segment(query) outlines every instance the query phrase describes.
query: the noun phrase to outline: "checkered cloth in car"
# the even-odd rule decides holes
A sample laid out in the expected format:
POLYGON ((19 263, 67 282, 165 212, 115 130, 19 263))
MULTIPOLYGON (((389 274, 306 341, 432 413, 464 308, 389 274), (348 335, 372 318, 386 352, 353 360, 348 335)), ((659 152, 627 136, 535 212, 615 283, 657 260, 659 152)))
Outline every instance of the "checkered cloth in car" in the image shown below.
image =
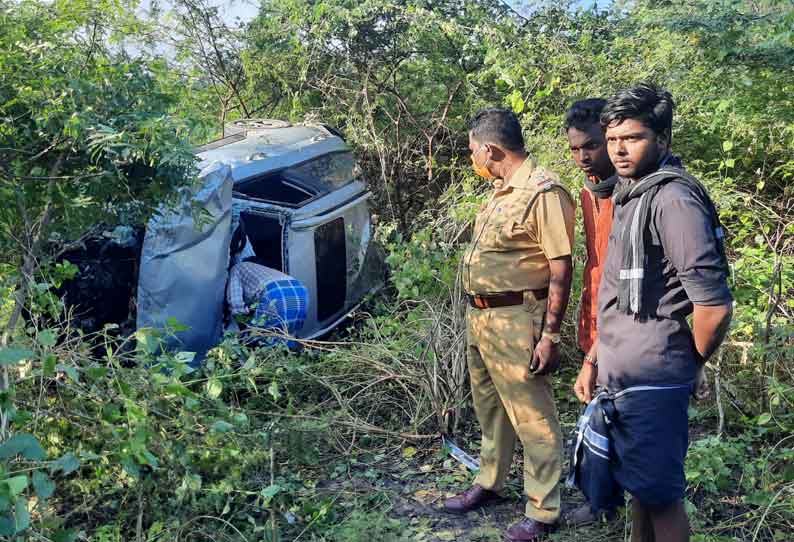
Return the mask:
POLYGON ((244 262, 234 266, 231 270, 227 290, 227 298, 232 314, 248 314, 252 305, 254 309, 254 315, 250 322, 251 326, 264 329, 276 329, 293 337, 302 327, 307 316, 308 302, 308 292, 304 285, 295 278, 270 268, 251 262, 244 262))

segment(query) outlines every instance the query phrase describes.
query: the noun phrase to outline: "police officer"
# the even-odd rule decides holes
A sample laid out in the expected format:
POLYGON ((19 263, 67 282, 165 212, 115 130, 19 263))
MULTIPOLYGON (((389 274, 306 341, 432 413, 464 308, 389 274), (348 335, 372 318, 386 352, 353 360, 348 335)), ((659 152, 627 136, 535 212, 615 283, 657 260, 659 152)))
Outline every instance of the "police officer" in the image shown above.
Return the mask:
POLYGON ((494 190, 476 218, 472 241, 463 261, 463 281, 469 304, 467 315, 467 358, 474 406, 482 431, 479 475, 471 488, 445 502, 445 510, 462 514, 499 500, 512 460, 516 436, 524 449, 524 489, 528 498, 525 519, 507 529, 506 538, 511 541, 534 541, 544 539, 557 523, 560 509, 561 433, 549 375, 559 367, 560 326, 568 303, 571 280, 575 206, 569 193, 556 182, 557 176, 538 166, 526 153, 520 125, 512 111, 496 108, 479 111, 469 122, 469 146, 475 173, 493 182, 494 190))

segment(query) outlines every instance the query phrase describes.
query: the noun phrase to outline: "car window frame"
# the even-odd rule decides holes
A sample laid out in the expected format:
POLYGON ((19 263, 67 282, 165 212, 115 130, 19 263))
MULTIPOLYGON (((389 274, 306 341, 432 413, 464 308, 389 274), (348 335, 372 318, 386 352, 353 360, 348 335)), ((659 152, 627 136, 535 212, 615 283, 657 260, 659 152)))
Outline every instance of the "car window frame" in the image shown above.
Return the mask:
POLYGON ((319 192, 310 198, 296 204, 254 197, 238 191, 238 187, 251 182, 271 176, 280 175, 283 180, 289 181, 293 188, 306 193, 313 191, 313 189, 300 182, 302 180, 294 176, 284 175, 284 172, 294 168, 297 168, 324 157, 339 154, 350 154, 353 158, 354 164, 359 165, 352 152, 349 150, 338 150, 321 154, 291 165, 250 176, 235 182, 233 188, 233 197, 256 202, 260 202, 292 209, 298 209, 346 187, 360 179, 354 176, 343 184, 336 187, 332 190, 325 192, 319 192))

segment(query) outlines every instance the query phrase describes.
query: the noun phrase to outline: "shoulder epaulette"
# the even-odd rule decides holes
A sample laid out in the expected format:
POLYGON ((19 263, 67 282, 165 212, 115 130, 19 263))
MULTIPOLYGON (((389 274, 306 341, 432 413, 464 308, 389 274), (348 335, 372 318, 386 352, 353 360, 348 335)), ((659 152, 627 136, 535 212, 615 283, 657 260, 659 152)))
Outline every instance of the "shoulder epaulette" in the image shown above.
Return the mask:
POLYGON ((534 205, 540 196, 555 189, 559 189, 569 200, 575 207, 575 202, 572 196, 566 187, 560 183, 548 177, 544 177, 535 185, 538 187, 538 191, 533 195, 526 208, 522 216, 522 222, 526 221, 526 220, 534 205))

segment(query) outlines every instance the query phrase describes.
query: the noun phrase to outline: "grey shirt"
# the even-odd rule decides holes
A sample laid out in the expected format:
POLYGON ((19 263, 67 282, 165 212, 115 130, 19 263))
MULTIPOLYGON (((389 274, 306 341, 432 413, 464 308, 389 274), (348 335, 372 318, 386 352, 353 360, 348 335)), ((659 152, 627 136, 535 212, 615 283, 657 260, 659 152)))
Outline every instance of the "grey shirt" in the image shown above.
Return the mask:
POLYGON ((687 186, 675 181, 661 187, 651 204, 650 212, 654 227, 647 253, 646 275, 644 281, 644 299, 652 316, 642 321, 617 309, 618 286, 623 246, 620 233, 640 199, 635 197, 622 206, 615 205, 612 229, 609 237, 607 257, 598 296, 598 383, 614 390, 640 385, 668 385, 692 383, 698 369, 693 336, 686 319, 693 311, 693 304, 712 306, 731 303, 732 299, 708 211, 687 186))

